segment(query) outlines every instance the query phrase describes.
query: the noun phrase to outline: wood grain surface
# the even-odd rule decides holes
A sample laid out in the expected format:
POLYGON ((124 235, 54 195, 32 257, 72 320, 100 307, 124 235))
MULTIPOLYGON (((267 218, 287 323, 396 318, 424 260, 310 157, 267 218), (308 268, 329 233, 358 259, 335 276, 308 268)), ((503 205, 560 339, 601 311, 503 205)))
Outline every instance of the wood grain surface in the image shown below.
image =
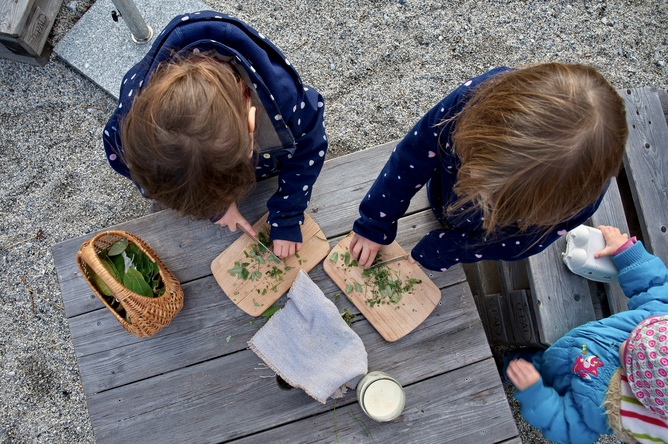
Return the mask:
POLYGON ((668 188, 668 126, 664 117, 662 105, 657 92, 647 88, 621 90, 620 93, 626 103, 626 113, 629 132, 624 159, 625 166, 642 231, 644 244, 649 252, 661 258, 664 262, 668 264, 668 205, 666 205, 666 196, 668 188))
MULTIPOLYGON (((324 263, 325 271, 360 311, 387 341, 396 341, 412 331, 426 319, 440 301, 441 295, 439 290, 417 264, 411 264, 406 260, 397 260, 384 265, 397 273, 398 278, 404 283, 411 279, 421 280, 421 284, 415 284, 410 292, 404 293, 402 299, 398 303, 376 304, 372 307, 367 301, 371 296, 371 286, 365 284, 366 278, 362 275, 364 268, 360 266, 351 267, 344 264, 343 257, 348 250, 353 235, 351 233, 334 248, 324 263), (356 283, 363 288, 362 292, 355 290, 356 283), (332 256, 335 252, 338 257, 334 262, 332 256), (353 289, 347 292, 346 288, 351 285, 353 289)), ((404 250, 395 242, 389 245, 380 247, 381 261, 406 254, 404 250)))
MULTIPOLYGON (((304 215, 304 223, 301 227, 303 241, 301 249, 294 255, 283 259, 284 265, 268 259, 272 256, 268 253, 264 254, 264 263, 260 263, 250 258, 253 245, 258 245, 256 241, 248 235, 241 236, 211 263, 211 270, 214 277, 227 296, 241 309, 252 316, 259 316, 285 293, 289 290, 297 276, 300 269, 308 272, 327 256, 330 247, 319 227, 308 215, 304 215), (237 263, 248 263, 248 271, 261 273, 261 278, 243 280, 236 275, 232 275, 229 270, 235 267, 237 263), (281 274, 272 278, 268 273, 274 269, 279 270, 281 274)), ((269 239, 270 228, 266 221, 268 217, 268 212, 252 226, 257 233, 264 232, 269 239)))

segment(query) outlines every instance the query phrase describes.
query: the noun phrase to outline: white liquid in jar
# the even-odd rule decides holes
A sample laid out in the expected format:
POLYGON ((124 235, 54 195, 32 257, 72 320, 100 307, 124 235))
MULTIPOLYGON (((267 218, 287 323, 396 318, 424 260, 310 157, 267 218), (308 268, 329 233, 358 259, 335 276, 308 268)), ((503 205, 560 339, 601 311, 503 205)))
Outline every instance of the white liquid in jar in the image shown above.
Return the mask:
POLYGON ((364 406, 370 416, 380 421, 393 415, 400 406, 402 395, 402 388, 394 382, 390 380, 383 379, 374 382, 365 390, 363 400, 364 406))

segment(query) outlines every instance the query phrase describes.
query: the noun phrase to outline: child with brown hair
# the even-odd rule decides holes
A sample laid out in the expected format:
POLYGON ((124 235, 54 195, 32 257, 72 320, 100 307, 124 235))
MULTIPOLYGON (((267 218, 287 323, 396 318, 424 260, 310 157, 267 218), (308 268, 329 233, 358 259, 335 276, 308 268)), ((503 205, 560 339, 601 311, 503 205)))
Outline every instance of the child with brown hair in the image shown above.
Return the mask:
POLYGON ((628 310, 573 329, 546 350, 533 353, 525 351, 507 356, 505 373, 517 389, 514 396, 522 404, 521 413, 528 423, 541 430, 546 439, 559 443, 591 443, 597 440, 600 434, 615 434, 625 442, 668 443, 668 282, 668 270, 660 259, 646 252, 642 244, 621 234, 617 228, 600 226, 606 241, 606 248, 596 256, 611 255, 619 270, 619 282, 628 299, 628 310))
POLYGON ((239 225, 252 234, 257 234, 238 210, 235 202, 251 193, 257 180, 278 174, 278 189, 267 203, 274 253, 280 257, 290 256, 302 246, 301 228, 313 185, 323 165, 327 147, 323 116, 323 99, 315 90, 304 85, 286 57, 261 34, 239 20, 213 11, 204 11, 175 17, 156 39, 148 54, 126 74, 121 86, 119 105, 105 128, 103 139, 108 160, 113 168, 136 183, 143 195, 182 214, 200 218, 207 218, 232 231, 239 225))
POLYGON ((499 68, 467 81, 428 112, 397 146, 360 206, 361 217, 354 224, 355 235, 351 243, 352 254, 363 266, 370 267, 380 246, 390 244, 396 236, 398 219, 406 212, 413 196, 425 185, 432 209, 442 227, 430 232, 413 248, 409 260, 432 270, 444 270, 459 262, 469 263, 484 260, 518 260, 540 252, 567 231, 581 224, 596 211, 611 177, 616 175, 621 163, 628 131, 623 100, 596 70, 588 66, 547 63, 519 69, 499 68))

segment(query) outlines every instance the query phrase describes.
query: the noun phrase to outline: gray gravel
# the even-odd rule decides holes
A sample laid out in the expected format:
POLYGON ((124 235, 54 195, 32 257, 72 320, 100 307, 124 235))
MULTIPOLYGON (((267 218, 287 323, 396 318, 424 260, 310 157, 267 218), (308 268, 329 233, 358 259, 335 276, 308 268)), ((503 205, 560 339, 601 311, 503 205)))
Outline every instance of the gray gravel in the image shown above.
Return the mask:
MULTIPOLYGON (((213 9, 242 18, 275 42, 285 52, 305 80, 325 96, 331 158, 401 137, 429 108, 466 79, 499 65, 513 66, 544 61, 581 62, 596 66, 616 87, 666 86, 668 4, 666 0, 594 1, 422 1, 418 0, 372 1, 339 0, 323 2, 301 0, 272 2, 256 0, 226 2, 205 0, 213 9)), ((53 244, 146 214, 149 206, 129 182, 116 175, 106 164, 100 136, 104 124, 116 104, 114 99, 55 57, 42 69, 0 58, 0 95, 2 101, 0 135, 0 215, 0 381, 0 442, 22 443, 95 442, 68 327, 60 306, 62 299, 50 250, 53 244), (34 313, 28 290, 34 291, 34 313)), ((75 0, 63 4, 50 38, 56 44, 92 2, 75 0)), ((541 436, 516 415, 524 442, 543 442, 541 436)))

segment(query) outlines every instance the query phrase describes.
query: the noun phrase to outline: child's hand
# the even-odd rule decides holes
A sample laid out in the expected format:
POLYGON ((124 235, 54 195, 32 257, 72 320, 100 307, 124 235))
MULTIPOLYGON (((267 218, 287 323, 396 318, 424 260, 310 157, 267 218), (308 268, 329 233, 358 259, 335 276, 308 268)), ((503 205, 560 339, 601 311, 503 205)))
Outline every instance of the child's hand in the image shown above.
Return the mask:
POLYGON ((257 235, 255 231, 251 225, 239 212, 237 208, 236 203, 233 203, 228 209, 224 216, 214 223, 224 227, 228 227, 231 232, 235 232, 238 225, 249 233, 253 236, 257 235))
POLYGON ((605 256, 611 255, 618 249, 627 242, 629 238, 627 234, 621 234, 620 230, 614 227, 601 225, 597 227, 603 234, 606 242, 606 247, 600 251, 595 254, 595 258, 599 258, 605 256))
POLYGON ((380 246, 380 245, 355 233, 350 244, 350 251, 354 259, 357 259, 359 264, 368 269, 372 265, 380 246))
POLYGON ((283 240, 273 240, 273 250, 274 254, 280 258, 283 258, 291 256, 295 254, 295 252, 300 250, 302 246, 302 243, 283 240))
POLYGON ((518 390, 522 391, 532 386, 540 380, 540 375, 531 362, 521 359, 516 359, 511 361, 506 370, 506 373, 509 379, 518 390))

